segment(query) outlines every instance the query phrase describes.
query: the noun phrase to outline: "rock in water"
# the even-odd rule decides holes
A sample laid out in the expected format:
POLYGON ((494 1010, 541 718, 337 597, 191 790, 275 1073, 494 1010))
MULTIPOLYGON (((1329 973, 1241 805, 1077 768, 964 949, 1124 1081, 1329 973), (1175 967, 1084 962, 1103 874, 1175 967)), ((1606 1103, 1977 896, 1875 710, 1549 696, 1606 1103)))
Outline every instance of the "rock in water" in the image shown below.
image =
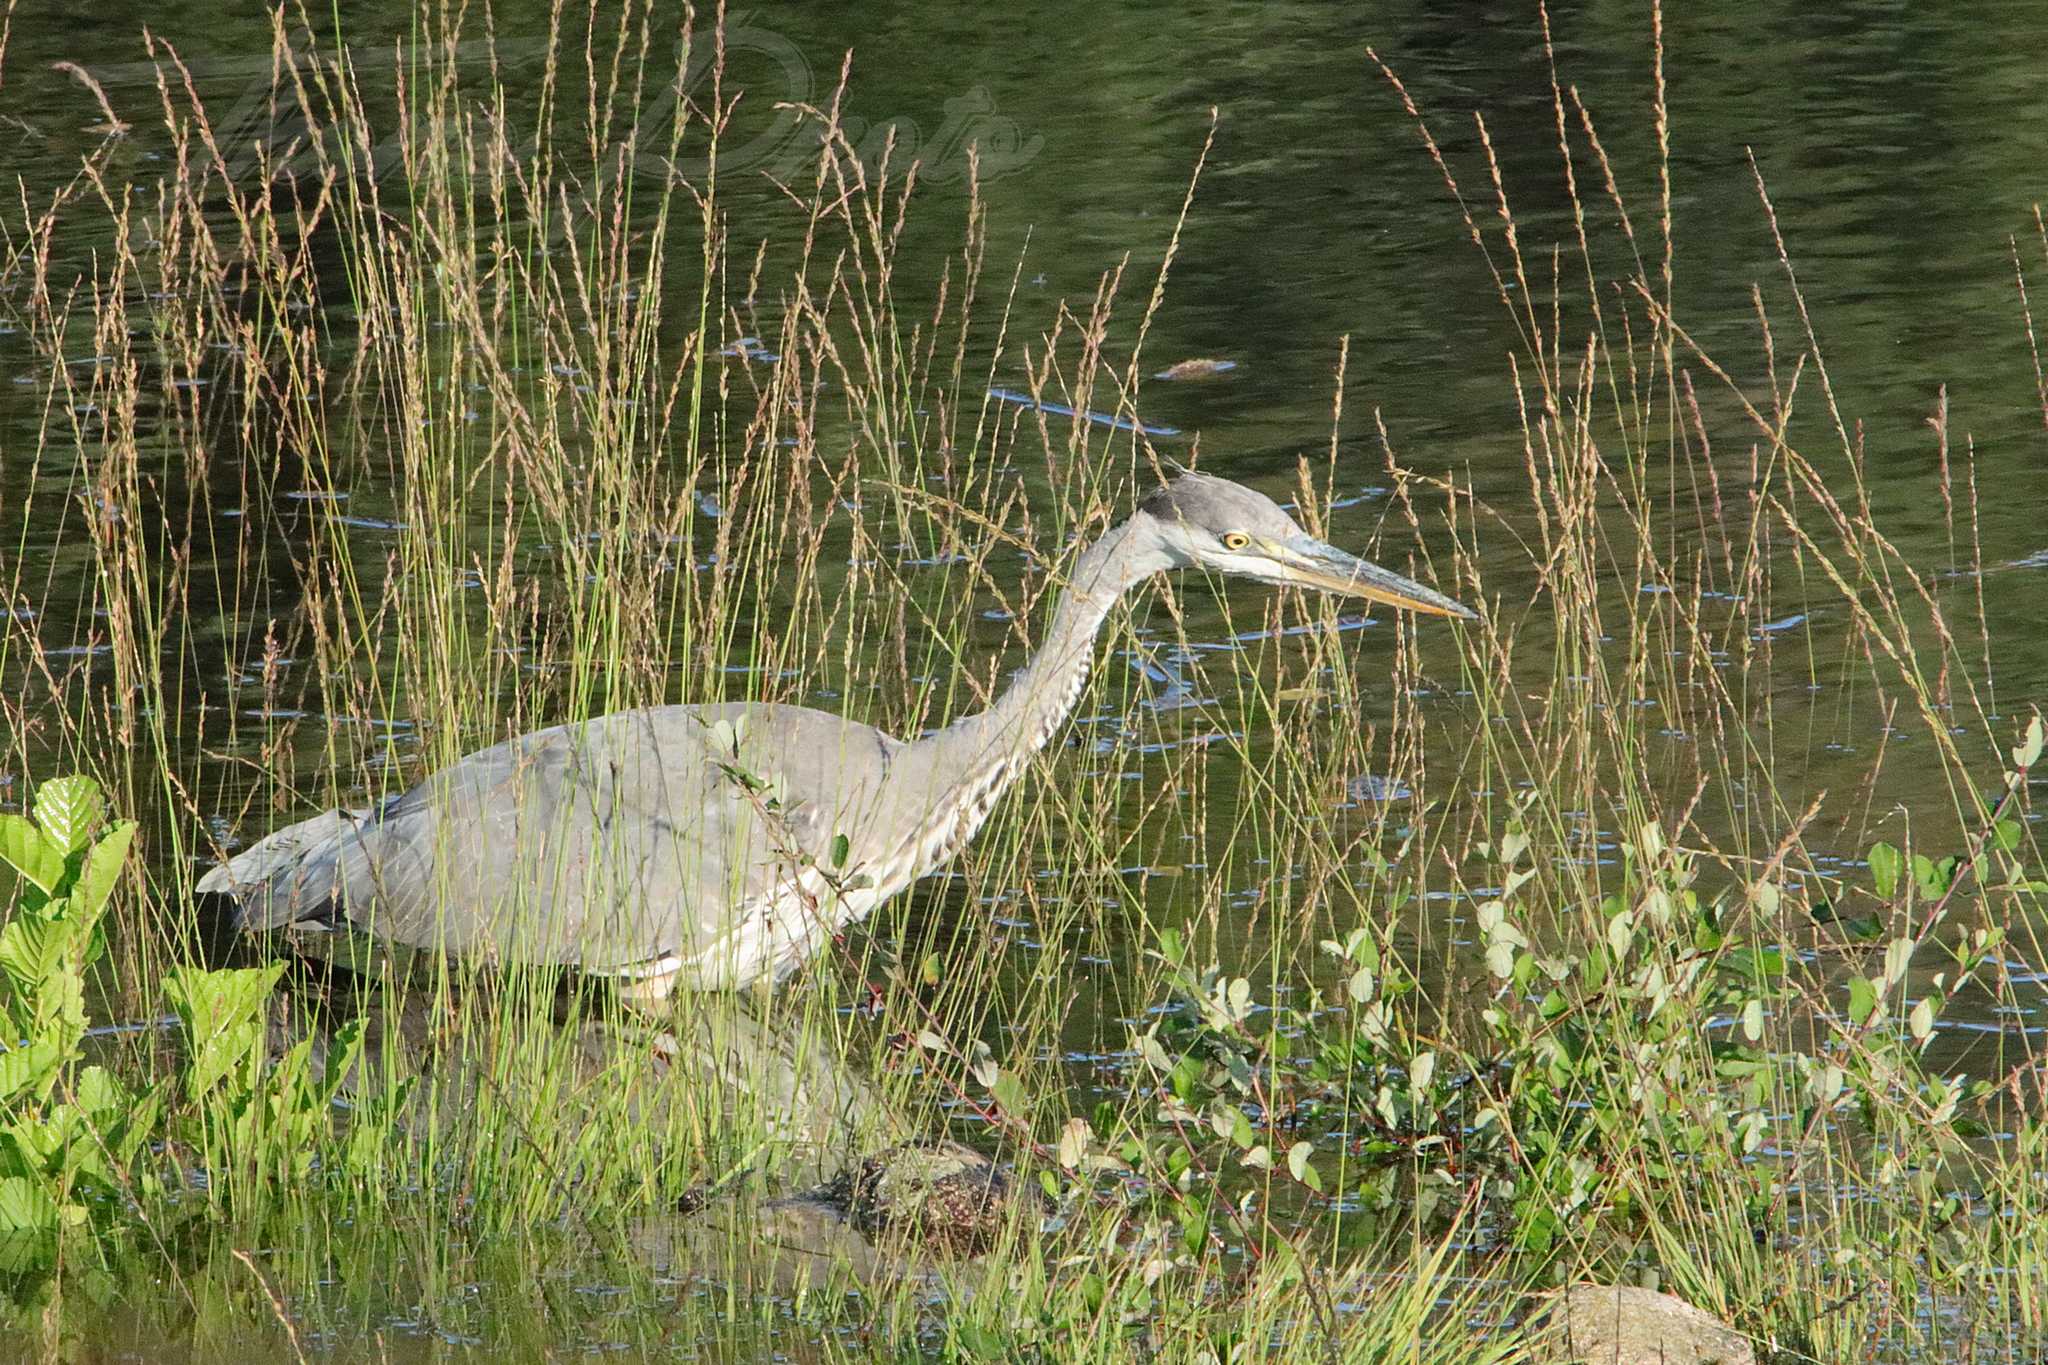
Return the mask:
POLYGON ((1180 382, 1210 379, 1231 372, 1237 368, 1237 362, 1228 360, 1205 357, 1197 357, 1180 361, 1157 373, 1155 377, 1162 380, 1180 382))
POLYGON ((1756 1355, 1749 1339, 1710 1314, 1670 1295, 1635 1287, 1580 1284, 1550 1298, 1534 1331, 1541 1346, 1536 1358, 1557 1365, 1717 1365, 1755 1365, 1756 1355))
POLYGON ((844 1172, 827 1187, 826 1199, 845 1208, 853 1224, 866 1236, 909 1242, 926 1249, 964 1257, 980 1256, 996 1242, 1019 1200, 1034 1200, 1036 1191, 1023 1191, 985 1156, 955 1141, 901 1143, 867 1158, 854 1169, 844 1172))

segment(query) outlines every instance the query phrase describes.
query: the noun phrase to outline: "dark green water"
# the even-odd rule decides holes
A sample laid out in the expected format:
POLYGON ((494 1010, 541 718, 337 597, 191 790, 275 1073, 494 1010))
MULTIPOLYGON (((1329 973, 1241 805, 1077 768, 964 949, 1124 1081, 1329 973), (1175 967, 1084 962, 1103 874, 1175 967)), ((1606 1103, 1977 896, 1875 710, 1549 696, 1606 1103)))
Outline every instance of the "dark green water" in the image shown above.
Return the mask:
MULTIPOLYGON (((873 140, 892 124, 929 185, 899 268, 935 277, 957 247, 966 144, 980 145, 995 275, 1024 253, 1020 324, 1027 335, 1128 256, 1146 282, 1161 257, 1214 108, 1218 133, 1147 355, 1161 364, 1199 355, 1236 362, 1218 382, 1149 387, 1145 417, 1198 438, 1206 468, 1283 488, 1299 455, 1328 447, 1332 371, 1342 336, 1352 345, 1338 484, 1361 495, 1336 537, 1355 544, 1385 515, 1375 408, 1407 466, 1469 479, 1478 497, 1512 505, 1525 487, 1520 433, 1505 358, 1516 339, 1439 178, 1366 50, 1375 47, 1424 106, 1478 215, 1492 208, 1471 110, 1483 110, 1525 243, 1542 252, 1572 231, 1557 160, 1549 71, 1533 10, 1516 5, 1196 5, 1047 5, 1009 12, 924 5, 790 5, 733 13, 728 40, 750 111, 724 169, 735 218, 806 167, 811 149, 769 105, 826 100, 845 50, 856 53, 848 119, 873 140)), ((2034 5, 1686 6, 1666 23, 1678 314, 1697 340, 1747 377, 1761 372, 1751 286, 1762 285, 1787 348, 1793 319, 1749 164, 1767 181, 1845 417, 1862 425, 1878 521, 1924 574, 1944 575, 1959 559, 1934 486, 1935 445, 1925 425, 1945 385, 1955 447, 1974 446, 1993 679, 2003 713, 2048 694, 2048 437, 2014 277, 2013 238, 2031 281, 2048 279, 2032 206, 2048 192, 2048 31, 2034 5)), ((92 99, 52 62, 84 63, 135 128, 114 164, 146 183, 164 151, 142 25, 177 47, 215 111, 247 111, 268 86, 268 23, 191 4, 62 6, 27 0, 16 9, 0 94, 0 161, 9 221, 67 179, 96 140, 92 99)), ((1593 110, 1644 242, 1651 241, 1656 199, 1649 19, 1642 6, 1556 5, 1551 16, 1561 74, 1593 110)), ((1822 689, 1788 698, 1776 751, 1782 784, 1796 793, 1860 784, 1880 737, 1869 709, 1822 689)), ((50 419, 29 348, 0 319, 0 494, 17 503, 6 470, 50 419)), ((21 527, 0 513, 0 557, 62 565, 67 528, 51 518, 21 527)), ((367 55, 407 35, 407 18, 391 8, 346 20, 344 39, 367 55)), ((502 53, 538 50, 538 7, 504 4, 497 21, 502 53)), ((1872 807, 1921 800, 1910 762, 1885 768, 1872 807)), ((1965 1039, 2038 1022, 1961 1013, 1942 1021, 1965 1039)), ((1490 585, 1513 596, 1519 552, 1504 543, 1490 585)))

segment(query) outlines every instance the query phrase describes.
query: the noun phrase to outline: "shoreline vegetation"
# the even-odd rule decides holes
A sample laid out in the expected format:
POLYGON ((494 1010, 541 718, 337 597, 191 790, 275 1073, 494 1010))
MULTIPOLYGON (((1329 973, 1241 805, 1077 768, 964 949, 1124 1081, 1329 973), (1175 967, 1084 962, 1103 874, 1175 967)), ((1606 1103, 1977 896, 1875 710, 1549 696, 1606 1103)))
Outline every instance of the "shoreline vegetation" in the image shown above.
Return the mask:
POLYGON ((0 307, 35 347, 45 424, 0 464, 0 739, 0 861, 15 872, 0 948, 0 1284, 12 1359, 162 1350, 190 1359, 538 1357, 590 1350, 823 1360, 1550 1362, 1562 1348, 1525 1325, 1571 1284, 1652 1286, 1710 1313, 1775 1361, 2034 1359, 2048 1343, 2048 1135, 2032 1027, 1948 1032, 1946 1016, 2032 1018, 2044 969, 2037 699, 1994 694, 1974 453, 1940 399, 1925 439, 1953 564, 1912 564, 1873 512, 1861 426, 1842 410, 1762 175, 1755 204, 1778 258, 1754 290, 1754 353, 1709 354, 1674 304, 1677 277, 1660 11, 1648 37, 1657 165, 1621 172, 1549 45, 1563 217, 1518 221, 1481 115, 1466 157, 1376 53, 1360 63, 1403 108, 1517 337, 1501 389, 1527 488, 1503 500, 1406 449, 1347 397, 1348 340, 1332 338, 1331 432, 1280 482, 1302 524, 1483 608, 1479 623, 1434 634, 1292 593, 1215 593, 1222 630, 1189 631, 1199 580, 1165 584, 1111 620, 1075 747, 1049 749, 960 860, 774 996, 686 999, 665 1033, 573 981, 444 963, 282 964, 214 941, 192 892, 199 872, 289 819, 372 801, 504 736, 642 704, 743 699, 817 703, 902 735, 984 705, 1050 614, 1070 553, 1198 450, 1144 418, 1146 384, 1229 374, 1148 345, 1215 134, 1168 231, 1038 328, 1020 315, 1024 261, 996 259, 974 150, 959 183, 927 191, 911 158, 848 135, 838 100, 794 110, 817 153, 758 223, 734 215, 721 150, 752 112, 729 77, 718 17, 638 3, 556 6, 537 80, 505 79, 487 11, 425 0, 397 53, 355 52, 297 5, 274 12, 274 85, 259 123, 218 128, 175 47, 153 35, 157 108, 122 111, 72 180, 0 226, 0 307), (1778 771, 1780 701, 1825 679, 1878 734, 1869 786, 1819 792, 1778 771), (876 1215, 889 1153, 948 1153, 967 1150, 974 1236, 935 1246, 936 1202, 876 1215), (1358 547, 1338 434, 1367 430, 1382 458, 1375 543, 1358 547), (956 221, 959 244, 936 279, 898 270, 907 223, 956 221), (1917 764, 1921 801, 1901 813, 1871 809, 1885 763, 1917 764), (796 1199, 828 1187, 856 1210, 814 1246, 796 1199))

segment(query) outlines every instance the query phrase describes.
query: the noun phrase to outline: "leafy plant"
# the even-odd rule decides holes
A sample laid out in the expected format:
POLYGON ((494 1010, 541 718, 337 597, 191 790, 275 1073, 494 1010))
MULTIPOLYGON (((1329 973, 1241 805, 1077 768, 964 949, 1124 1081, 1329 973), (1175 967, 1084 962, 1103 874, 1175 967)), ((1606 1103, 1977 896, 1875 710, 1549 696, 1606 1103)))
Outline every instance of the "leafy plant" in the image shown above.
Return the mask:
POLYGON ((7 1031, 0 1053, 0 1271, 21 1274, 53 1266, 64 1231, 113 1219, 137 1155, 156 1130, 160 1107, 156 1094, 133 1095, 107 1068, 83 1063, 86 975, 105 947, 100 925, 133 838, 133 822, 105 825, 104 801, 94 780, 80 776, 49 781, 36 788, 31 817, 0 813, 0 859, 15 876, 10 915, 0 933, 0 967, 7 989, 0 1011, 7 1031))

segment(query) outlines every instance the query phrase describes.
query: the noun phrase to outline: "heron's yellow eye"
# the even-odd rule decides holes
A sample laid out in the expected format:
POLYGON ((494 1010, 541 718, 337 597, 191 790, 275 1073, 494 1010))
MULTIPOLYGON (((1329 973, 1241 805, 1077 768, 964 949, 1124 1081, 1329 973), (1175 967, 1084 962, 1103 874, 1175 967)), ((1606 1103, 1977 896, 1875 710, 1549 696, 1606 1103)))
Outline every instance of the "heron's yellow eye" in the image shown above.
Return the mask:
POLYGON ((1221 538, 1221 543, 1225 549, 1232 551, 1241 551, 1249 545, 1249 537, 1242 533, 1226 533, 1221 538))

